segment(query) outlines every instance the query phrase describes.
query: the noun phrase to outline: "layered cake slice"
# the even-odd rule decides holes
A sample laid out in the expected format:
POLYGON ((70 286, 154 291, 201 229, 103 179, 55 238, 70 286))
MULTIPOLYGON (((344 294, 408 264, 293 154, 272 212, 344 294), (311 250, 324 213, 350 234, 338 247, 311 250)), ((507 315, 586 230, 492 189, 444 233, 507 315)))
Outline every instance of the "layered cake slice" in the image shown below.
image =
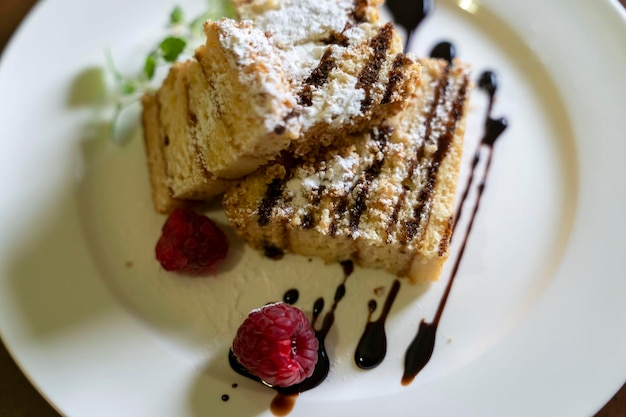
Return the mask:
MULTIPOLYGON (((259 29, 249 20, 239 22, 229 19, 205 23, 206 43, 196 50, 195 60, 175 65, 157 94, 159 105, 159 116, 167 142, 164 154, 167 176, 165 186, 171 190, 171 197, 179 199, 207 199, 224 189, 226 179, 236 179, 254 171, 260 166, 274 159, 285 149, 300 156, 332 143, 402 110, 418 83, 420 70, 419 63, 401 52, 401 42, 391 23, 385 25, 365 20, 377 18, 377 3, 363 2, 358 10, 343 8, 333 21, 333 25, 319 29, 317 23, 298 35, 278 34, 277 29, 286 25, 285 19, 297 5, 312 2, 271 1, 273 14, 258 14, 264 23, 259 29)), ((353 3, 322 0, 315 3, 336 12, 330 5, 353 3)))
MULTIPOLYGON (((196 50, 196 58, 201 65, 212 89, 205 95, 222 117, 202 120, 208 126, 224 123, 227 128, 219 135, 197 135, 206 169, 222 178, 239 178, 275 158, 283 149, 302 155, 362 129, 371 123, 395 114, 404 107, 407 98, 413 93, 419 78, 419 64, 402 53, 401 41, 391 24, 355 23, 334 38, 295 38, 286 46, 289 38, 256 27, 253 21, 246 20, 238 24, 225 18, 218 22, 206 22, 207 43, 196 50), (271 81, 270 89, 266 83, 254 84, 247 77, 262 74, 271 81), (268 94, 287 111, 279 111, 281 107, 265 105, 268 94), (273 37, 281 37, 280 49, 273 37), (268 64, 262 65, 261 58, 266 58, 268 64), (261 125, 265 129, 250 129, 261 125)), ((352 17, 345 16, 346 24, 352 17)), ((272 15, 277 20, 281 14, 272 15)))
POLYGON ((226 215, 241 236, 253 247, 273 253, 284 251, 310 256, 317 256, 329 261, 351 259, 365 267, 383 268, 399 276, 407 276, 413 282, 436 279, 448 255, 448 248, 453 220, 453 203, 462 149, 465 115, 469 92, 469 68, 459 63, 449 66, 444 61, 424 59, 423 64, 422 82, 407 108, 394 117, 372 126, 365 133, 352 137, 352 143, 322 151, 314 158, 298 159, 286 158, 280 162, 273 163, 244 179, 225 193, 224 204, 226 215))

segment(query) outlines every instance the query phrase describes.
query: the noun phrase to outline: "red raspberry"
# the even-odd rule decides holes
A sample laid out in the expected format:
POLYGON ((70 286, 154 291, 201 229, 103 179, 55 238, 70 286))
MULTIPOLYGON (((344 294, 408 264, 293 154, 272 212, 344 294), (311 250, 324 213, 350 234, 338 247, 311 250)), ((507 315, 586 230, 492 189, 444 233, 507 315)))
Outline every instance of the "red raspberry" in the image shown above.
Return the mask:
POLYGON ((186 209, 176 209, 171 214, 162 228, 162 234, 156 246, 156 257, 164 268, 169 271, 175 271, 195 275, 199 275, 214 272, 219 264, 225 259, 228 251, 228 241, 224 233, 207 217, 186 209))
POLYGON ((253 310, 239 328, 233 344, 232 350, 237 359, 242 366, 271 386, 287 387, 301 382, 312 375, 318 358, 318 341, 312 328, 303 312, 297 308, 285 303, 275 303, 253 310))

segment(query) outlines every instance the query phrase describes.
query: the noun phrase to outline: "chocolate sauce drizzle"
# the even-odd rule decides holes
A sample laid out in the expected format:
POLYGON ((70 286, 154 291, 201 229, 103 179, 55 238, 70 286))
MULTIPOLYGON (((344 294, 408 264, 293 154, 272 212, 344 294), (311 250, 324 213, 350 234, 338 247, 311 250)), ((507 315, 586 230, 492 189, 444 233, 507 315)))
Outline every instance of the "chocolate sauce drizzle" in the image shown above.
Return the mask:
POLYGON ((391 12, 396 23, 404 28, 408 32, 405 41, 404 49, 406 50, 414 34, 419 26, 423 21, 434 9, 434 0, 420 0, 416 1, 402 0, 387 0, 386 5, 391 12))
POLYGON ((400 288, 400 281, 396 279, 393 283, 390 291, 386 299, 383 309, 379 318, 375 321, 371 321, 371 317, 377 306, 376 301, 372 299, 368 303, 368 321, 356 349, 354 358, 358 367, 364 369, 372 369, 379 365, 383 360, 386 354, 387 348, 387 341, 385 329, 385 322, 400 288))
POLYGON ((432 356, 434 349, 437 329, 446 304, 468 241, 486 184, 486 180, 490 169, 493 152, 493 146, 498 137, 503 133, 508 124, 506 118, 492 119, 491 113, 494 97, 497 90, 497 77, 492 71, 486 71, 481 75, 478 86, 489 94, 489 105, 486 113, 485 132, 474 158, 472 165, 472 172, 467 185, 463 193, 457 219, 460 217, 461 210, 467 197, 469 187, 473 181, 474 174, 480 157, 480 151, 482 147, 486 146, 488 150, 488 158, 485 169, 478 187, 478 192, 475 204, 465 232, 464 239, 461 246, 448 283, 443 294, 432 322, 428 323, 423 318, 420 323, 418 332, 406 351, 404 371, 401 381, 402 385, 409 385, 429 361, 432 356))
MULTIPOLYGON (((476 169, 480 159, 482 149, 487 147, 488 153, 488 157, 484 175, 489 171, 491 164, 493 152, 493 146, 500 135, 504 132, 508 125, 507 119, 502 117, 495 119, 491 117, 492 110, 495 97, 498 87, 497 75, 492 70, 486 70, 479 76, 478 87, 487 93, 488 97, 488 104, 484 124, 484 134, 474 154, 471 167, 470 175, 461 196, 460 204, 457 211, 456 220, 460 219, 463 212, 464 204, 468 196, 471 184, 473 183, 476 169)), ((454 222, 452 233, 453 237, 458 222, 454 222)), ((484 179, 479 188, 479 193, 482 193, 481 188, 484 188, 484 179)))
MULTIPOLYGON (((339 262, 342 266, 344 278, 339 286, 336 289, 332 305, 329 311, 325 315, 320 329, 315 331, 315 335, 318 340, 318 360, 312 375, 300 383, 287 387, 271 386, 277 393, 270 406, 270 410, 276 415, 285 415, 289 413, 295 404, 295 400, 300 393, 307 391, 316 387, 324 381, 327 376, 330 369, 330 361, 325 346, 325 339, 333 325, 335 320, 335 311, 339 302, 345 297, 346 290, 345 283, 354 270, 354 266, 351 260, 339 262)), ((229 364, 233 370, 243 376, 263 384, 267 385, 264 381, 251 373, 239 363, 231 348, 229 351, 229 364)), ((313 312, 311 324, 314 329, 316 323, 324 308, 324 300, 321 296, 315 302, 313 306, 313 312)))
POLYGON ((440 59, 446 60, 450 65, 455 58, 457 54, 455 45, 448 41, 439 42, 431 51, 430 57, 440 59))

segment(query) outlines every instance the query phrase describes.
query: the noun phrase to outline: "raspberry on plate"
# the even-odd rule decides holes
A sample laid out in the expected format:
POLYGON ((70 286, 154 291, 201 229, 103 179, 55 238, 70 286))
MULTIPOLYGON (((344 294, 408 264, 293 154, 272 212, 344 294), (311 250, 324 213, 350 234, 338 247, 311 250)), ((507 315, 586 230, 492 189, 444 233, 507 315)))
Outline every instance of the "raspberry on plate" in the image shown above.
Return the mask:
POLYGON ((285 303, 281 302, 267 305, 261 308, 253 310, 239 328, 232 347, 233 352, 239 363, 270 386, 288 387, 299 383, 312 375, 318 359, 318 342, 314 330, 301 310, 285 303))
POLYGON ((179 208, 173 211, 162 228, 162 234, 156 246, 156 258, 166 270, 186 273, 192 275, 200 275, 213 272, 226 257, 228 250, 228 241, 226 236, 212 220, 191 210, 179 208))

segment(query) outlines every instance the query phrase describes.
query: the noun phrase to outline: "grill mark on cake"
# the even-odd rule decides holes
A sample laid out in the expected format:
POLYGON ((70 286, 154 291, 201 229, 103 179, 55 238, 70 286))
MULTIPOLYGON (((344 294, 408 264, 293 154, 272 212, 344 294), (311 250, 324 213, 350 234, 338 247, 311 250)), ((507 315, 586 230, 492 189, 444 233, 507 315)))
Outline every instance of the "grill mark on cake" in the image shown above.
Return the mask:
MULTIPOLYGON (((432 129, 432 124, 434 120, 441 96, 447 86, 448 80, 448 66, 436 81, 437 85, 432 102, 426 118, 426 131, 422 142, 416 152, 416 156, 408 161, 409 167, 407 171, 408 175, 402 180, 403 189, 395 205, 386 229, 387 233, 387 243, 391 243, 393 230, 397 223, 400 210, 405 202, 407 192, 411 188, 404 183, 410 181, 416 168, 426 142, 432 129)), ((405 234, 402 234, 399 240, 402 245, 406 244, 405 234)))
POLYGON ((350 15, 351 18, 357 23, 361 23, 366 21, 368 5, 368 0, 354 0, 354 8, 350 15))
POLYGON ((454 223, 454 216, 449 216, 444 234, 439 244, 437 253, 439 257, 443 257, 447 252, 449 248, 451 238, 453 230, 454 223))
MULTIPOLYGON (((461 116, 466 96, 468 80, 467 77, 463 77, 463 81, 454 101, 451 111, 446 116, 447 122, 444 130, 438 140, 437 147, 427 171, 427 185, 421 189, 418 198, 419 204, 414 208, 413 219, 420 219, 425 212, 427 216, 423 225, 427 225, 430 219, 430 212, 426 208, 432 199, 435 186, 436 186, 439 168, 441 163, 447 154, 453 141, 457 123, 461 116)), ((407 242, 413 239, 418 229, 407 228, 407 242)), ((421 227, 422 234, 426 227, 421 227)))
POLYGON ((391 43, 393 32, 393 27, 390 23, 385 24, 371 40, 369 45, 372 50, 369 60, 360 72, 355 88, 364 90, 365 96, 361 103, 361 111, 363 112, 370 108, 373 102, 372 93, 373 85, 377 82, 381 68, 386 59, 386 55, 391 43))
POLYGON ((348 222, 350 234, 354 233, 358 228, 361 216, 365 209, 371 183, 379 174, 386 155, 386 151, 388 139, 393 130, 389 125, 383 123, 371 132, 372 138, 376 143, 377 147, 376 154, 372 163, 366 167, 363 173, 360 177, 346 193, 341 196, 335 207, 335 211, 333 215, 333 220, 329 227, 329 235, 332 237, 336 236, 339 228, 339 223, 346 213, 348 213, 348 222), (355 202, 353 206, 349 208, 350 202, 350 197, 356 192, 355 202))
MULTIPOLYGON (((429 142, 433 127, 434 122, 440 120, 437 116, 437 110, 440 104, 445 103, 446 97, 446 93, 449 83, 449 66, 446 66, 437 88, 433 102, 433 106, 428 116, 426 126, 426 131, 422 142, 416 152, 416 157, 411 160, 409 172, 411 177, 413 176, 420 163, 424 158, 425 148, 427 142, 429 142)), ((413 239, 419 228, 422 221, 421 217, 416 217, 416 212, 419 213, 424 209, 425 188, 429 186, 428 181, 420 191, 417 198, 419 210, 415 209, 412 218, 404 221, 400 242, 405 245, 413 239)), ((424 164, 428 164, 426 176, 428 179, 428 173, 434 162, 434 153, 433 158, 429 161, 424 161, 424 164)), ((410 181, 410 177, 404 180, 410 181)))
POLYGON ((332 50, 329 46, 325 51, 320 61, 315 69, 311 73, 304 82, 303 87, 298 96, 298 104, 305 106, 311 106, 312 104, 313 88, 319 88, 323 86, 327 83, 330 72, 337 66, 334 58, 332 55, 332 50))
POLYGON ((312 229, 315 225, 315 221, 313 213, 309 211, 302 216, 301 221, 301 225, 304 230, 308 230, 312 229))
POLYGON ((404 53, 398 53, 394 59, 391 70, 389 72, 387 85, 381 104, 387 104, 391 102, 391 98, 393 94, 404 77, 404 72, 403 70, 404 66, 409 64, 408 59, 404 53))
POLYGON ((273 209, 278 203, 283 193, 285 182, 279 178, 275 178, 267 187, 265 195, 257 209, 258 215, 257 222, 259 226, 265 226, 269 224, 273 209))
POLYGON ((321 202, 322 196, 326 188, 325 184, 320 186, 316 188, 313 194, 310 199, 311 206, 313 207, 303 215, 300 220, 302 227, 306 230, 314 228, 316 224, 314 211, 318 207, 321 202))
POLYGON ((369 197, 370 189, 372 181, 378 177, 386 158, 388 140, 393 132, 393 127, 383 122, 379 127, 374 139, 377 143, 379 151, 382 155, 374 160, 366 170, 362 178, 362 184, 357 193, 353 207, 349 210, 349 228, 351 233, 354 233, 358 230, 362 214, 367 210, 367 200, 369 197))
POLYGON ((403 188, 397 200, 389 220, 386 227, 386 236, 387 234, 386 242, 389 244, 392 240, 393 227, 397 224, 399 212, 404 201, 406 196, 406 192, 408 191, 408 187, 403 187, 403 188))
POLYGON ((326 186, 324 185, 319 185, 321 186, 317 187, 316 192, 311 201, 311 203, 314 207, 318 207, 321 202, 321 200, 324 190, 325 192, 326 186))
POLYGON ((330 33, 328 37, 322 40, 323 43, 327 45, 338 45, 344 47, 350 46, 349 45, 350 38, 349 40, 348 36, 344 32, 349 29, 352 25, 348 22, 345 26, 343 30, 339 32, 334 31, 330 33))
POLYGON ((338 230, 338 222, 343 216, 347 209, 348 205, 348 197, 349 193, 342 196, 335 208, 335 212, 333 215, 333 220, 329 227, 329 235, 332 237, 336 237, 338 230))

